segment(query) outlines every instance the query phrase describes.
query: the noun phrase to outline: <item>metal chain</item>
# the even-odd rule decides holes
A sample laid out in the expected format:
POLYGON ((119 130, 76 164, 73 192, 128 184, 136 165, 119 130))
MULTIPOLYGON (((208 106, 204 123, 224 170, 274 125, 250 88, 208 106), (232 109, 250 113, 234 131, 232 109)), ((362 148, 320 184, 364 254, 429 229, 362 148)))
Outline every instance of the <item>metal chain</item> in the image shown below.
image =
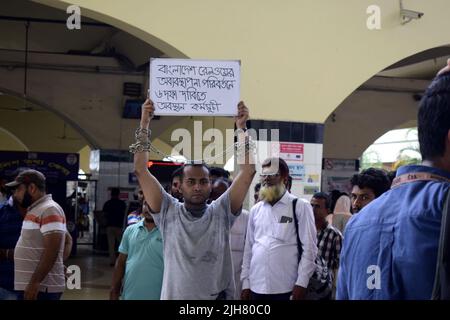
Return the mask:
MULTIPOLYGON (((223 155, 228 155, 232 151, 234 155, 234 152, 235 148, 238 148, 243 146, 243 144, 239 144, 239 142, 235 142, 224 150, 224 151, 219 153, 213 157, 211 157, 204 159, 199 159, 187 160, 187 162, 199 162, 212 163, 215 159, 225 156, 223 155)), ((157 154, 163 158, 166 158, 174 162, 181 162, 177 159, 175 159, 173 155, 168 155, 163 152, 154 146, 155 145, 150 144, 150 151, 151 151, 157 154)), ((253 149, 257 146, 255 144, 253 141, 249 142, 250 141, 246 141, 244 144, 247 149, 250 145, 250 148, 253 149)))

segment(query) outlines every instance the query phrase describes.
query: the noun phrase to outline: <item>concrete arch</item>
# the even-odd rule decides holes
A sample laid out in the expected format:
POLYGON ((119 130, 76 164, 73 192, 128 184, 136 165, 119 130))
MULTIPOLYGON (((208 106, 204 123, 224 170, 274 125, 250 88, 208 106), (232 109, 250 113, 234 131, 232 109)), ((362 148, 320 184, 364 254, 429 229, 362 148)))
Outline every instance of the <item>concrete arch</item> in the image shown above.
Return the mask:
MULTIPOLYGON (((134 0, 131 9, 129 2, 109 2, 86 0, 74 0, 70 3, 79 5, 87 16, 106 22, 125 30, 159 48, 171 56, 185 56, 195 58, 218 59, 240 59, 242 63, 241 95, 252 107, 252 118, 259 119, 323 123, 336 107, 340 104, 358 87, 386 67, 412 54, 448 43, 448 39, 442 30, 450 29, 450 20, 447 16, 449 5, 447 0, 426 1, 414 0, 405 1, 405 7, 426 12, 422 19, 401 25, 399 1, 385 0, 376 1, 381 11, 381 29, 372 31, 367 28, 366 21, 369 16, 365 10, 373 4, 373 0, 347 0, 344 5, 338 1, 285 1, 281 4, 275 0, 261 1, 257 0, 217 2, 202 0, 187 3, 183 1, 156 1, 134 0)), ((68 6, 69 1, 49 0, 35 0, 36 2, 63 9, 68 6)))
MULTIPOLYGON (((82 8, 82 15, 108 24, 126 32, 144 41, 163 52, 169 57, 178 58, 187 58, 187 55, 172 45, 156 35, 127 22, 123 19, 114 17, 105 12, 98 11, 94 9, 89 8, 89 6, 80 5, 82 8)), ((67 7, 75 3, 73 2, 54 0, 34 1, 33 1, 66 11, 67 7)))
MULTIPOLYGON (((71 119, 66 115, 50 105, 44 102, 37 99, 33 98, 33 96, 28 95, 27 100, 33 104, 42 108, 54 114, 68 124, 84 138, 91 148, 91 149, 95 149, 99 148, 99 144, 95 140, 95 139, 88 134, 85 130, 83 130, 81 126, 71 119)), ((16 97, 20 99, 23 98, 23 94, 14 91, 0 86, 0 91, 8 95, 16 97)))
MULTIPOLYGON (((376 140, 390 130, 412 127, 417 125, 416 120, 420 96, 429 84, 430 80, 406 78, 407 73, 416 68, 415 74, 424 76, 425 69, 427 77, 432 77, 446 62, 446 58, 429 56, 427 59, 425 53, 431 54, 432 49, 440 56, 444 52, 450 52, 450 47, 430 47, 394 62, 393 66, 406 65, 403 71, 390 71, 382 72, 363 83, 342 102, 330 115, 325 122, 324 143, 324 158, 359 158, 364 151, 376 140), (405 64, 407 63, 418 64, 415 68, 405 64)), ((392 65, 387 65, 383 69, 387 69, 392 65)))
POLYGON ((25 151, 29 151, 29 148, 25 145, 21 139, 20 139, 15 135, 8 130, 2 127, 0 127, 0 136, 2 133, 9 137, 15 142, 25 151))

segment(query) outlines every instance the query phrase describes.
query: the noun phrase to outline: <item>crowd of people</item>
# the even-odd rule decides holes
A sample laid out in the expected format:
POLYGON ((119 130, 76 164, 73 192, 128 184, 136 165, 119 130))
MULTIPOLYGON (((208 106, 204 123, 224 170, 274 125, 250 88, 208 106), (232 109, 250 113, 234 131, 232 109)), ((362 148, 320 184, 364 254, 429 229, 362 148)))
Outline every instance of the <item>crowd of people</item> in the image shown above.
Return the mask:
MULTIPOLYGON (((424 94, 418 113, 418 129, 423 164, 400 167, 393 180, 384 170, 369 168, 351 177, 351 194, 336 191, 315 193, 309 202, 290 193, 292 182, 288 166, 282 158, 270 157, 261 164, 259 182, 255 187, 254 205, 247 211, 242 208, 247 193, 257 172, 252 156, 252 144, 245 129, 250 111, 243 102, 239 102, 236 123, 238 135, 239 170, 233 180, 224 169, 212 169, 202 162, 187 163, 173 173, 171 186, 165 189, 147 168, 150 145, 150 123, 155 109, 152 101, 148 100, 143 104, 140 125, 136 133, 136 143, 130 148, 134 155, 135 172, 139 182, 139 208, 127 215, 127 227, 122 235, 124 204, 118 198, 118 190, 111 190, 111 199, 102 208, 109 217, 123 217, 109 219, 108 230, 110 263, 115 266, 109 299, 177 299, 220 300, 231 299, 254 300, 411 299, 449 298, 448 266, 442 263, 449 253, 442 249, 447 225, 450 196, 450 59, 449 65, 439 73, 424 94), (114 247, 116 241, 120 243, 117 257, 114 247)), ((0 209, 0 298, 59 299, 64 289, 64 260, 68 255, 71 240, 66 229, 64 211, 45 191, 45 177, 36 170, 26 170, 5 186, 12 191, 12 196, 0 209)))

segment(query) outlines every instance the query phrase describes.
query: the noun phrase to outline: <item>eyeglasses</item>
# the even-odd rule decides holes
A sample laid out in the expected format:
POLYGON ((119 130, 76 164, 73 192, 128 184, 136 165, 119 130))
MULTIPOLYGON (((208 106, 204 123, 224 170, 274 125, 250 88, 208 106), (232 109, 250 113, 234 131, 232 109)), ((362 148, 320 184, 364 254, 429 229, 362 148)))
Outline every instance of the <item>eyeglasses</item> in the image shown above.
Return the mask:
POLYGON ((270 173, 272 174, 265 173, 261 173, 260 176, 260 178, 272 178, 280 176, 280 174, 278 173, 270 173))

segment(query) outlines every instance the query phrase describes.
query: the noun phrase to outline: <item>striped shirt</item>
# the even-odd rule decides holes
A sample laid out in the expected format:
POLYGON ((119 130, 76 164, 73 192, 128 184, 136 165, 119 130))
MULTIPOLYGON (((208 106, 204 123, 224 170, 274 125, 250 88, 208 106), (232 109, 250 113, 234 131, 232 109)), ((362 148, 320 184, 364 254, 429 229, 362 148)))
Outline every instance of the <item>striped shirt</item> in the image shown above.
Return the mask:
MULTIPOLYGON (((15 290, 23 291, 29 283, 38 264, 44 248, 44 236, 50 233, 57 232, 66 233, 66 221, 64 212, 60 206, 53 200, 51 195, 46 195, 35 202, 29 207, 22 226, 22 230, 14 252, 15 274, 15 290)), ((60 248, 56 261, 53 267, 41 283, 40 288, 40 292, 63 292, 65 287, 65 281, 63 261, 64 236, 61 241, 60 248)))
POLYGON ((323 229, 317 232, 317 237, 318 253, 326 262, 328 269, 337 269, 339 266, 339 258, 341 250, 342 244, 342 235, 339 230, 338 230, 330 224, 329 224, 323 229))
POLYGON ((129 226, 137 223, 143 220, 144 218, 142 214, 139 210, 136 210, 128 214, 127 219, 127 226, 129 226))

